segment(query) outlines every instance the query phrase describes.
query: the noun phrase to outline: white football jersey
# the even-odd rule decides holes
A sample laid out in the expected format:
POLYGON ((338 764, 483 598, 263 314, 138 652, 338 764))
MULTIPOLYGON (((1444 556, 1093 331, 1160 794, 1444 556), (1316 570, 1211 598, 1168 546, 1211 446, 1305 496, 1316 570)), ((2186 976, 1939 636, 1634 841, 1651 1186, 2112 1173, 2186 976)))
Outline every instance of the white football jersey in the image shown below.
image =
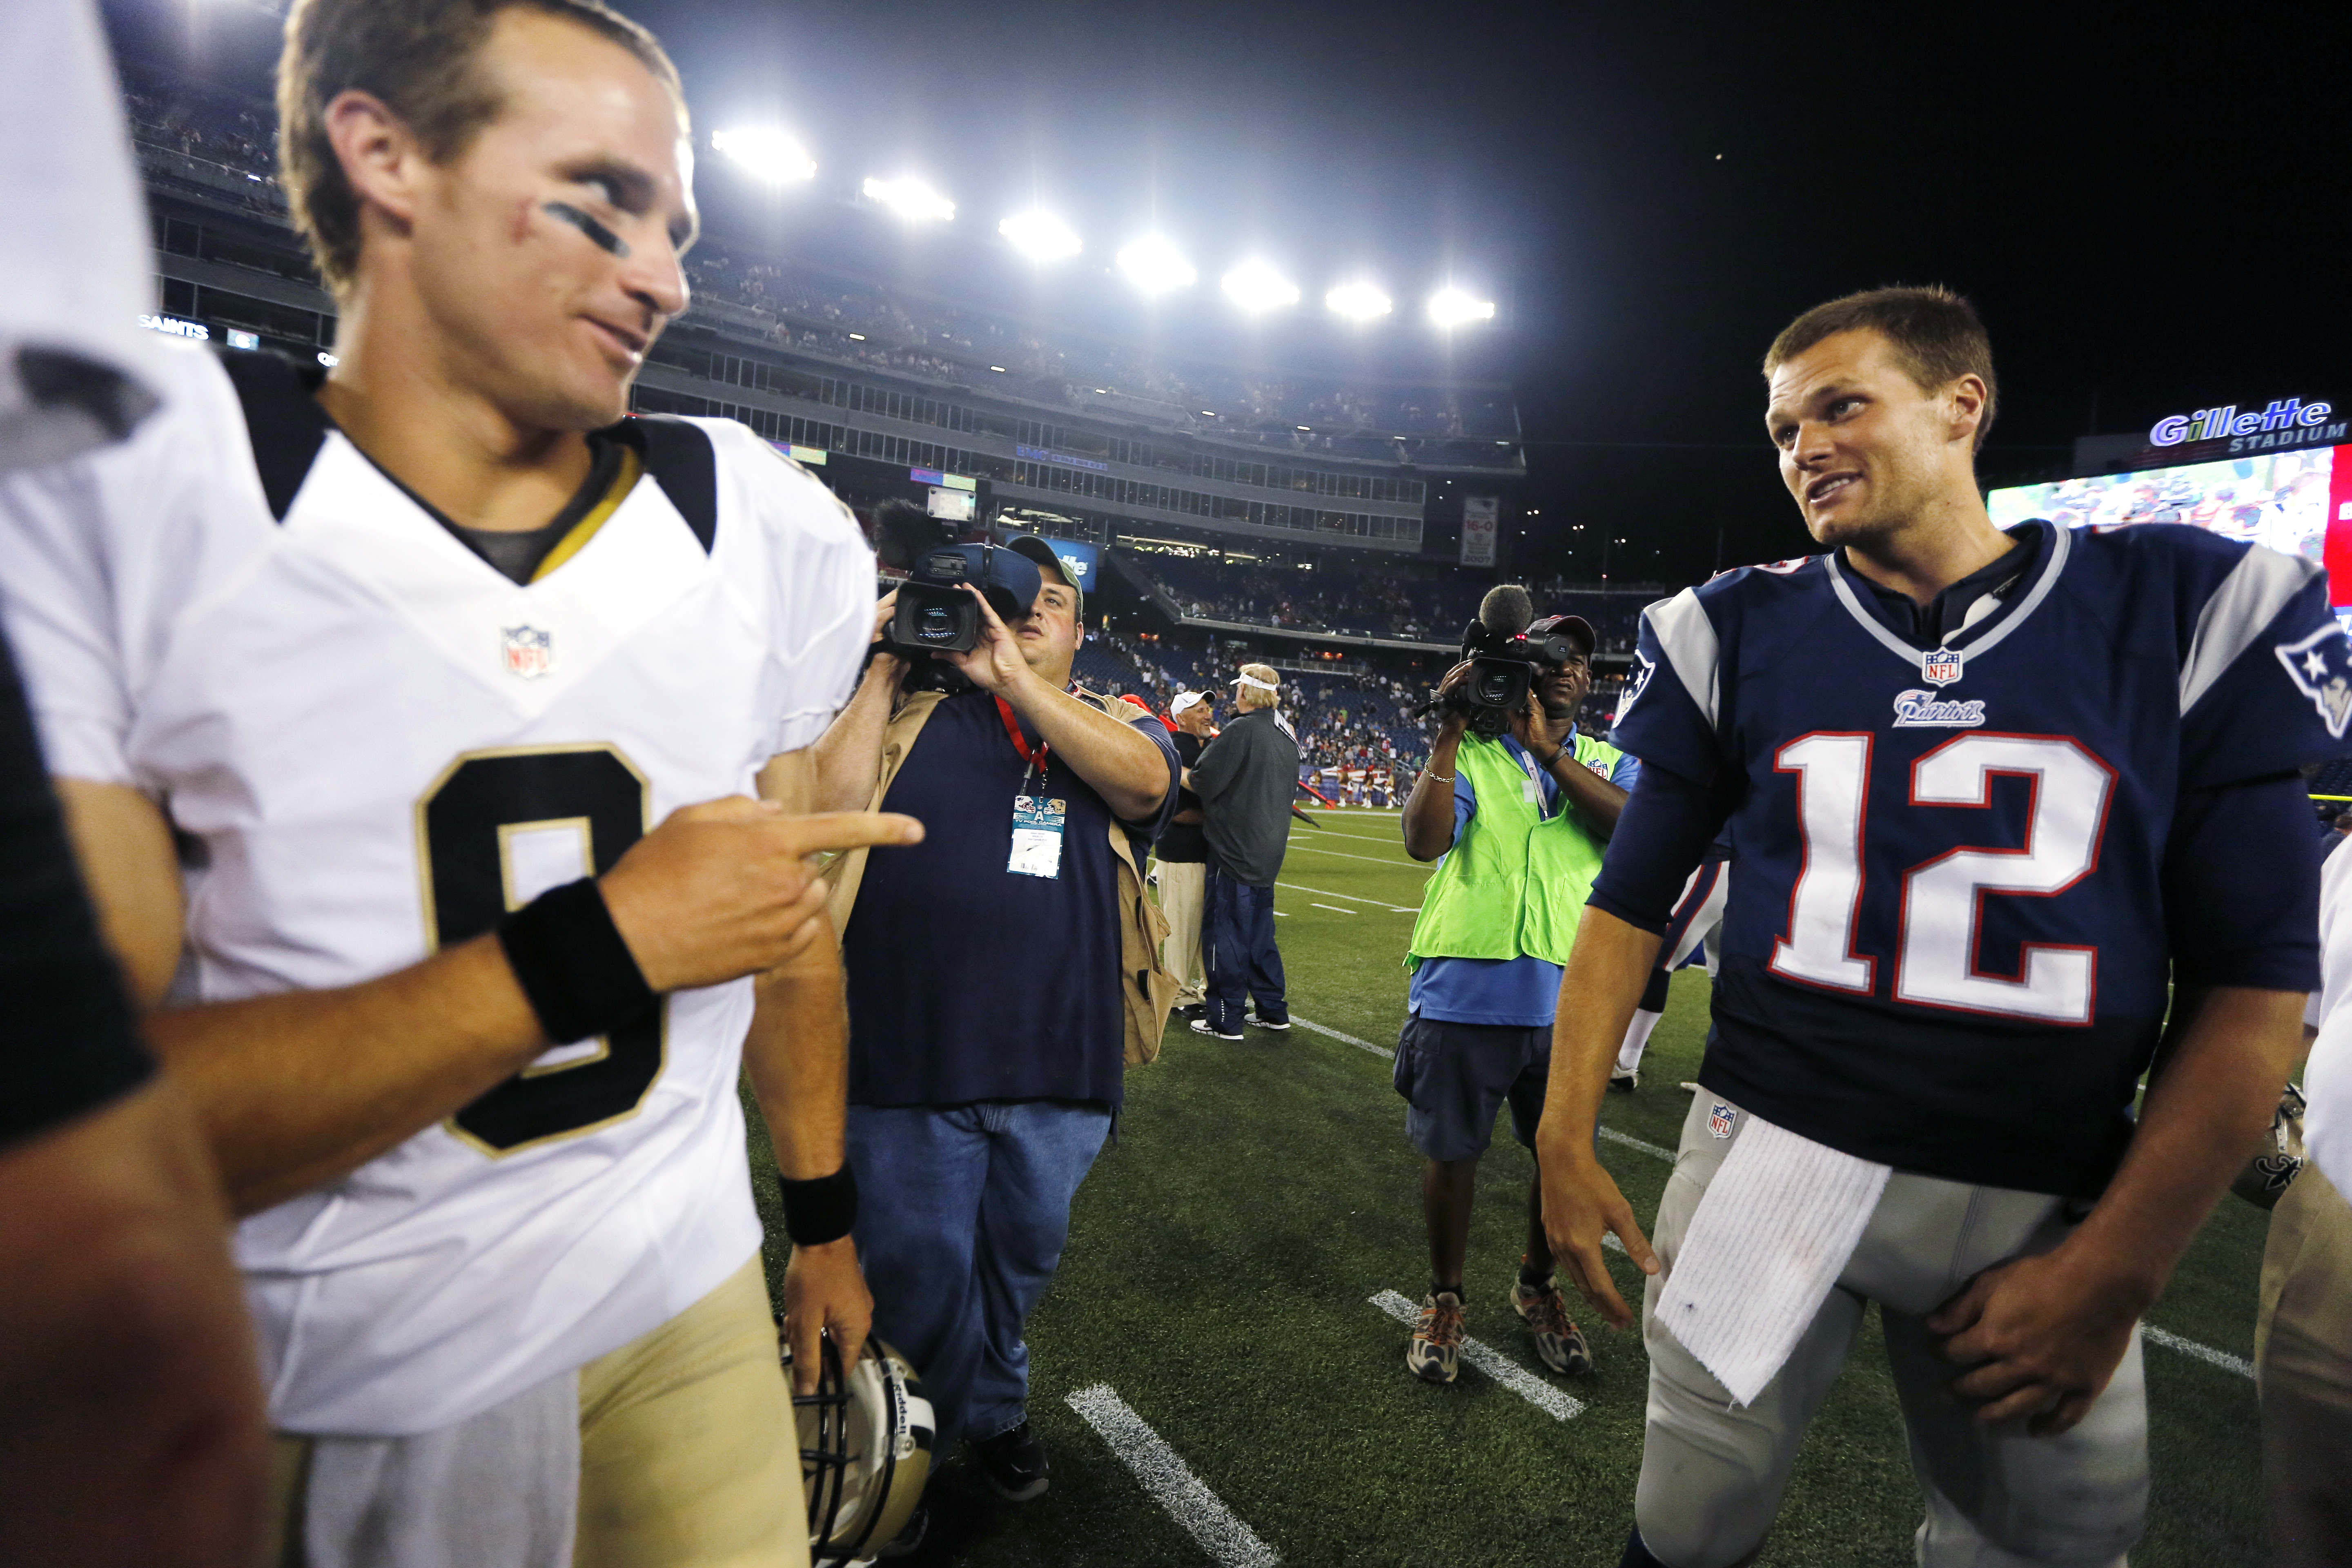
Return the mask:
MULTIPOLYGON (((525 587, 494 571, 331 426, 285 361, 186 351, 158 369, 166 405, 124 446, 0 485, 0 591, 55 773, 135 786, 164 804, 191 856, 188 955, 202 1000, 342 985, 385 974, 483 931, 545 889, 598 871, 675 808, 750 790, 765 761, 814 742, 850 691, 871 627, 874 562, 850 514, 816 481, 731 421, 634 420, 646 473, 579 552, 525 587)), ((719 1284, 760 1246, 736 1081, 753 997, 748 980, 667 997, 657 1024, 550 1051, 524 1073, 332 1185, 247 1219, 236 1237, 278 1427, 305 1433, 406 1435, 461 1420, 650 1331, 719 1284)))

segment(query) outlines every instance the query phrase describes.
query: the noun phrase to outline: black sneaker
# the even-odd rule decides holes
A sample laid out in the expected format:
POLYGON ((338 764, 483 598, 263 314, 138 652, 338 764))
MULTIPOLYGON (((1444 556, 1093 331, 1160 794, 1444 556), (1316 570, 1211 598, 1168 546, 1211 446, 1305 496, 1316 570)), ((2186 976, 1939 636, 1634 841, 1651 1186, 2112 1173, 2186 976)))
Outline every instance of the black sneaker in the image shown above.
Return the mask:
POLYGON ((974 1458, 990 1488, 1007 1501, 1023 1502, 1043 1494, 1049 1488, 1050 1468, 1043 1443, 1025 1417, 1018 1426, 996 1436, 969 1443, 974 1458))

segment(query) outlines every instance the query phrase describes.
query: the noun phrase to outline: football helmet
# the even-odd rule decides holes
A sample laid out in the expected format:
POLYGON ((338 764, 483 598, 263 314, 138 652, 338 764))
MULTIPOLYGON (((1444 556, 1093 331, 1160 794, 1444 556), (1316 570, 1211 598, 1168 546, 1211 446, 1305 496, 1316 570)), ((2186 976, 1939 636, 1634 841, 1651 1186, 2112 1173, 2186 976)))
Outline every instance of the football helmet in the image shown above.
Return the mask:
MULTIPOLYGON (((829 1332, 821 1337, 822 1373, 814 1394, 793 1396, 814 1568, 827 1568, 866 1560, 899 1532, 914 1511, 928 1479, 936 1427, 932 1406, 920 1394, 919 1375, 896 1349, 870 1337, 855 1366, 845 1369, 837 1344, 829 1332)), ((779 1324, 780 1355, 789 1383, 793 1352, 779 1324)))

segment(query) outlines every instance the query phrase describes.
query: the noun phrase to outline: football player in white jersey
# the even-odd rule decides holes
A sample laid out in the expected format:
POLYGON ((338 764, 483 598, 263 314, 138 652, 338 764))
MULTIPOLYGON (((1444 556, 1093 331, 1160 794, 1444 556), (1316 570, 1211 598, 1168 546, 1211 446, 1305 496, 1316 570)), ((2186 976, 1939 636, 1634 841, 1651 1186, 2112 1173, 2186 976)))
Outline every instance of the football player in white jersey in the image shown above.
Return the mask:
POLYGON ((796 1443, 764 1287, 736 1083, 747 1067, 776 1146, 795 1246, 784 1291, 797 1363, 814 1379, 821 1324, 854 1356, 871 1309, 847 1236, 856 1199, 843 1163, 844 1017, 837 954, 805 857, 920 836, 906 817, 788 816, 815 794, 809 746, 846 696, 868 637, 873 563, 851 517, 813 479, 731 422, 621 419, 646 348, 688 300, 678 258, 695 233, 687 120, 676 72, 649 35, 590 0, 297 0, 279 75, 286 187, 342 314, 334 374, 262 355, 164 355, 162 409, 124 446, 0 486, 0 596, 109 935, 148 1004, 147 1033, 199 1107, 233 1201, 279 1455, 283 1560, 331 1564, 785 1564, 807 1560, 796 1443))

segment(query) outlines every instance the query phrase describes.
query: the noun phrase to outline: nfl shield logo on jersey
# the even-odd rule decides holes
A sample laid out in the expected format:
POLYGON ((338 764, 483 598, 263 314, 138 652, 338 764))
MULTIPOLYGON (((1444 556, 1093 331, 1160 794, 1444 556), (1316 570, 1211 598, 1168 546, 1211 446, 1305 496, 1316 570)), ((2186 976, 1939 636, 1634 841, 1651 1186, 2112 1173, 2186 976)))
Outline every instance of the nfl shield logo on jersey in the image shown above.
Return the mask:
POLYGON ((1709 1130, 1716 1139, 1727 1139, 1732 1134, 1737 1113, 1734 1108, 1721 1102, 1716 1102, 1712 1107, 1709 1118, 1709 1130))
POLYGON ((509 673, 526 679, 536 679, 550 672, 552 663, 551 633, 526 626, 500 628, 504 664, 509 673))
POLYGON ((1940 688, 1958 682, 1963 676, 1963 658, 1960 653, 1947 647, 1939 647, 1922 655, 1922 676, 1928 684, 1940 688))
POLYGON ((2348 721, 2352 721, 2352 647, 2342 629, 2331 625, 2296 642, 2276 646, 2274 652, 2300 689, 2311 699, 2333 738, 2343 739, 2348 721))

